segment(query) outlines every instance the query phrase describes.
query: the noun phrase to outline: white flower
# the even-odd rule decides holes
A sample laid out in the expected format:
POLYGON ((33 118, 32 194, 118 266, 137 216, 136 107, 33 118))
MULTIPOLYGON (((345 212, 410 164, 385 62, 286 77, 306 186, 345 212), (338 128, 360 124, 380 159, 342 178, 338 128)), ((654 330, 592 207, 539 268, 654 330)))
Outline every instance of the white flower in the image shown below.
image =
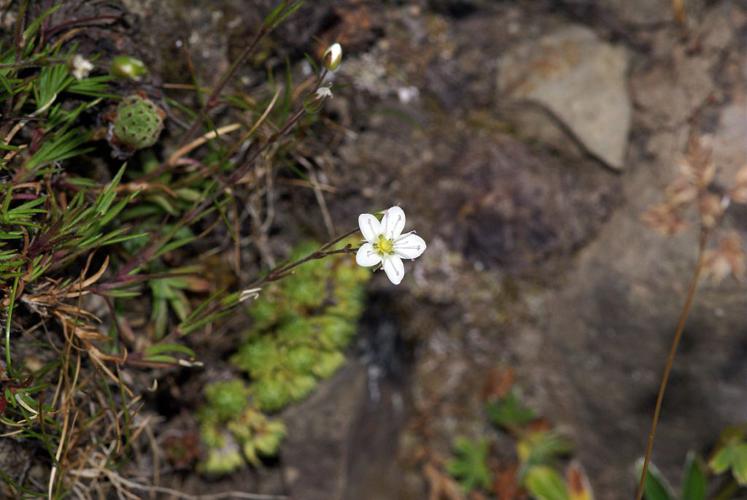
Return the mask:
POLYGON ((342 49, 339 43, 334 43, 328 48, 326 50, 323 55, 323 62, 326 68, 330 71, 334 71, 340 66, 342 59, 342 49))
POLYGON ((403 104, 407 104, 411 102, 416 99, 419 95, 419 91, 417 87, 411 86, 406 87, 401 87, 397 89, 398 98, 403 104))
POLYGON ((316 98, 320 100, 327 98, 332 98, 333 94, 330 87, 328 86, 322 86, 317 89, 316 94, 316 98))
POLYGON ((76 54, 72 60, 72 73, 74 77, 78 80, 80 80, 87 77, 94 68, 94 65, 80 54, 76 54))
POLYGON ((402 259, 414 259, 420 256, 426 249, 426 244, 424 240, 412 232, 402 234, 405 224, 405 213, 400 207, 394 206, 386 211, 381 221, 371 214, 360 214, 359 219, 359 228, 366 242, 359 249, 356 255, 356 261, 360 266, 369 267, 381 264, 388 278, 393 284, 398 285, 404 277, 404 267, 402 259))

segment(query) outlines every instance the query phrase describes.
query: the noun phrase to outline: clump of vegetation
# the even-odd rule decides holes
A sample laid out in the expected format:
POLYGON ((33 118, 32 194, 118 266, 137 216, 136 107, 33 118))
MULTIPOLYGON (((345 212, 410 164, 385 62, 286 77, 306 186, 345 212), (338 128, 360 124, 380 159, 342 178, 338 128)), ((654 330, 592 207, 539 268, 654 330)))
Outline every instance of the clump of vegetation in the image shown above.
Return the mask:
MULTIPOLYGON (((661 472, 652 462, 646 472, 643 492, 645 500, 704 500, 708 498, 724 499, 741 497, 747 486, 747 444, 744 427, 729 427, 724 430, 716 447, 707 463, 693 451, 689 452, 685 462, 682 482, 678 492, 661 472)), ((643 458, 637 463, 637 473, 641 473, 643 466, 643 458)))
MULTIPOLYGON (((206 389, 206 400, 199 412, 203 441, 208 451, 202 470, 214 474, 228 473, 243 465, 242 455, 253 465, 259 465, 259 457, 275 455, 286 432, 282 422, 268 418, 264 412, 275 412, 309 394, 320 381, 331 376, 345 361, 344 351, 356 331, 356 325, 363 308, 363 286, 371 274, 349 260, 313 260, 300 267, 285 279, 267 287, 247 309, 254 323, 231 362, 250 377, 248 383, 238 379, 211 384, 206 389)), ((308 242, 297 247, 291 256, 291 260, 298 260, 314 252, 318 245, 308 242)))
POLYGON ((206 403, 200 410, 199 415, 201 434, 207 449, 207 457, 200 468, 205 472, 211 474, 222 474, 230 472, 240 467, 245 459, 254 465, 259 465, 261 456, 271 456, 276 454, 286 431, 284 423, 269 418, 250 403, 250 390, 242 380, 233 380, 209 384, 205 389, 206 403))
POLYGON ((493 394, 486 403, 486 413, 494 431, 509 435, 515 442, 515 461, 500 467, 502 461, 492 448, 489 436, 481 436, 477 439, 457 438, 454 444, 454 456, 446 465, 445 469, 459 484, 464 492, 492 493, 494 498, 513 497, 523 490, 537 500, 592 499, 591 487, 581 467, 572 461, 565 468, 565 476, 559 472, 563 461, 572 452, 572 445, 570 441, 551 427, 547 421, 537 416, 534 411, 523 403, 518 391, 511 387, 513 378, 509 370, 497 394, 493 394))
POLYGON ((471 440, 464 437, 460 437, 455 440, 454 447, 455 456, 447 465, 447 471, 460 482, 465 491, 482 490, 486 490, 492 485, 492 475, 488 463, 489 450, 490 444, 487 439, 471 440))
MULTIPOLYGON (((258 300, 248 310, 255 323, 238 351, 230 361, 250 377, 253 400, 261 410, 276 411, 304 397, 317 385, 318 381, 332 375, 344 361, 343 351, 356 331, 356 324, 363 307, 363 285, 371 274, 350 260, 316 260, 301 267, 292 275, 263 292, 258 300)), ((300 258, 317 248, 314 244, 306 244, 295 250, 292 259, 300 258)))
POLYGON ((727 428, 722 434, 719 445, 709 463, 709 465, 716 474, 722 474, 726 472, 731 472, 733 478, 739 486, 747 486, 747 436, 745 427, 734 427, 732 428, 727 428))
MULTIPOLYGON (((683 481, 678 495, 659 469, 652 464, 647 471, 644 487, 644 497, 648 500, 705 500, 707 497, 708 483, 707 470, 702 460, 691 451, 687 457, 683 473, 683 481)), ((639 474, 642 468, 642 459, 636 466, 639 474)), ((718 496, 715 498, 733 498, 729 493, 725 496, 718 496)))
MULTIPOLYGON (((489 436, 485 435, 475 439, 457 438, 454 443, 454 455, 444 468, 465 492, 486 495, 491 498, 513 497, 523 491, 536 500, 592 500, 594 496, 588 479, 580 465, 574 461, 566 461, 573 449, 569 440, 550 427, 549 423, 524 404, 517 389, 509 387, 511 382, 503 387, 498 395, 486 403, 486 413, 494 429, 507 434, 514 439, 516 461, 500 467, 501 460, 494 453, 489 436)), ((643 493, 645 500, 697 500, 734 498, 747 488, 747 434, 744 427, 730 427, 725 430, 707 462, 692 451, 686 457, 680 488, 674 488, 661 471, 652 462, 646 471, 643 493)), ((637 475, 641 474, 644 461, 641 457, 636 466, 637 475)))
MULTIPOLYGON (((22 471, 0 470, 0 496, 60 498, 73 491, 82 498, 116 488, 119 496, 140 497, 149 486, 121 478, 113 471, 133 457, 149 424, 136 416, 155 380, 201 364, 212 336, 226 331, 227 317, 244 313, 240 285, 271 266, 272 258, 250 252, 243 258, 239 244, 246 219, 251 220, 251 237, 266 243, 273 223, 274 180, 278 173, 303 178, 295 165, 298 129, 314 127, 321 100, 316 94, 326 71, 323 66, 294 86, 293 74, 282 80, 272 75, 249 95, 230 86, 233 77, 263 40, 302 3, 282 0, 269 13, 243 51, 203 98, 204 85, 190 75, 170 87, 150 80, 136 59, 106 61, 111 55, 80 54, 75 40, 89 22, 117 23, 116 16, 87 18, 82 28, 75 2, 58 2, 46 11, 36 2, 17 2, 16 29, 0 34, 0 278, 2 337, 0 344, 0 432, 13 449, 36 451, 28 459, 38 475, 31 483, 22 471), (115 74, 130 64, 126 81, 116 80, 100 68, 109 66, 115 74), (73 61, 86 63, 85 71, 72 72, 73 61), (106 137, 117 155, 130 157, 126 165, 111 153, 106 137)), ((300 396, 299 379, 275 387, 281 396, 258 398, 263 374, 282 374, 265 366, 241 366, 254 377, 245 390, 235 383, 207 387, 208 408, 200 414, 204 437, 216 447, 237 447, 240 461, 274 453, 284 432, 282 424, 266 417, 259 409, 277 408, 300 396)), ((353 331, 334 325, 332 310, 349 321, 348 306, 360 308, 360 294, 348 283, 352 270, 329 282, 322 274, 337 268, 333 264, 309 262, 319 270, 313 277, 338 289, 327 297, 320 319, 314 320, 318 311, 303 311, 316 326, 324 337, 326 344, 314 346, 314 368, 297 359, 295 374, 319 379, 329 374, 341 363, 342 336, 349 338, 353 331)), ((280 293, 266 288, 267 300, 281 302, 280 293)), ((346 250, 319 254, 315 259, 346 250)))

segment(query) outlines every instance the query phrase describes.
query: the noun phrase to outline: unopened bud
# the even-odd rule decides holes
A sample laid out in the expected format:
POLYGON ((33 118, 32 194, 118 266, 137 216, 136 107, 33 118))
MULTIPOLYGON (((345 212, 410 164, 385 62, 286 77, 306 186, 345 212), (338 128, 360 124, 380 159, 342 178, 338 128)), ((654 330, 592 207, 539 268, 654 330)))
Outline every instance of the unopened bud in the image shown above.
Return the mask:
POLYGON ((334 43, 324 52, 323 57, 323 63, 326 68, 330 71, 334 71, 340 66, 342 59, 342 49, 339 43, 334 43))
POLYGON ((139 59, 129 56, 121 55, 113 58, 110 70, 112 75, 121 78, 125 78, 137 81, 148 72, 144 63, 139 59))

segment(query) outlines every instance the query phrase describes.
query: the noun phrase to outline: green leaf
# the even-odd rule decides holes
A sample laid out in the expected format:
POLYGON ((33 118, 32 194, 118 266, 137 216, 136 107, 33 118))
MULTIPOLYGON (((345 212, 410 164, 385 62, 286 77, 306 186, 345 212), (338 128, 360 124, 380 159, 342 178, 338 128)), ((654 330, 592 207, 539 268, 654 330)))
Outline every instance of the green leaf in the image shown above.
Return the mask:
POLYGON ((78 130, 71 130, 67 132, 44 142, 37 152, 28 160, 25 166, 29 170, 51 163, 61 161, 84 153, 90 150, 81 147, 88 139, 88 134, 82 133, 78 130))
POLYGON ((700 458, 692 451, 688 453, 684 470, 684 476, 682 488, 682 500, 706 500, 707 480, 705 467, 700 458))
POLYGON ((457 479, 465 491, 471 491, 479 489, 488 489, 492 482, 492 476, 487 462, 489 449, 489 444, 486 439, 472 440, 462 437, 458 437, 454 443, 455 458, 448 463, 446 468, 450 475, 457 479))
POLYGON ((273 29, 283 22, 287 17, 291 15, 303 5, 303 1, 298 1, 288 6, 287 2, 283 1, 272 10, 266 17, 263 22, 264 26, 268 29, 273 29))
POLYGON ((166 355, 154 355, 146 358, 145 357, 146 361, 154 362, 157 363, 174 364, 178 363, 178 359, 172 356, 166 355))
POLYGON ((716 452, 709 463, 710 468, 717 474, 721 474, 730 468, 733 456, 733 445, 728 444, 716 452))
POLYGON ((105 75, 101 76, 97 76, 79 80, 73 80, 66 89, 66 92, 92 97, 111 98, 117 98, 116 94, 111 93, 108 83, 113 80, 110 76, 105 75))
POLYGON ((530 468, 525 477, 525 485, 531 496, 538 500, 569 500, 568 489, 564 480, 560 474, 550 467, 546 466, 535 466, 530 468))
POLYGON ((145 353, 147 357, 153 356, 165 353, 179 353, 184 354, 191 358, 195 358, 196 356, 195 352, 191 349, 181 344, 169 343, 159 343, 146 348, 145 353))
POLYGON ((104 215, 108 210, 111 204, 114 200, 116 196, 116 189, 126 169, 126 164, 125 162, 114 177, 101 194, 96 203, 96 209, 99 215, 104 215))
POLYGON ((733 453, 732 464, 732 472, 734 477, 741 486, 747 485, 747 443, 741 443, 736 445, 733 453))
POLYGON ((554 431, 538 431, 529 433, 517 443, 517 452, 522 463, 529 467, 536 465, 546 464, 561 456, 569 453, 572 448, 572 444, 568 439, 554 431))
POLYGON ((523 425, 528 423, 536 418, 535 413, 521 402, 513 390, 502 399, 488 404, 486 410, 491 421, 496 426, 509 428, 523 425))
POLYGON ((268 15, 264 18, 263 24, 267 27, 272 27, 275 22, 278 18, 282 11, 284 7, 284 1, 272 9, 268 15))
POLYGON ((59 63, 58 65, 48 66, 41 69, 38 79, 35 82, 34 92, 37 109, 36 113, 49 108, 52 103, 63 90, 75 80, 69 73, 67 66, 59 63))
POLYGON ((249 403, 248 401, 249 391, 244 382, 239 379, 230 379, 232 380, 215 382, 210 384, 205 387, 205 393, 210 411, 215 412, 218 417, 223 420, 238 417, 247 407, 249 403))
MULTIPOLYGON (((671 487, 656 466, 651 462, 648 468, 644 486, 644 495, 646 500, 675 500, 676 498, 671 487)), ((643 463, 643 459, 639 459, 636 465, 637 475, 639 477, 642 470, 643 463)))

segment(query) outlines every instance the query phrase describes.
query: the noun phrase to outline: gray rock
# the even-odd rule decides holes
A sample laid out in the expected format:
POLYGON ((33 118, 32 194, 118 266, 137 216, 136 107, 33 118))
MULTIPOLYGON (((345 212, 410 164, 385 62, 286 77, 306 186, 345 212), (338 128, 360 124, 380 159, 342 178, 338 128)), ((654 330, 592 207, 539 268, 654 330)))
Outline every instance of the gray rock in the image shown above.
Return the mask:
MULTIPOLYGON (((607 44, 586 28, 573 26, 552 33, 538 40, 518 46, 501 57, 498 68, 498 92, 513 103, 529 102, 539 104, 556 118, 589 153, 615 169, 623 169, 631 117, 631 104, 626 87, 627 55, 625 49, 607 44)), ((524 117, 513 121, 518 128, 532 130, 531 134, 548 127, 542 124, 529 125, 524 117)), ((520 114, 522 106, 513 107, 520 114)), ((535 113, 539 120, 548 120, 535 113)), ((549 138, 547 142, 554 143, 556 139, 549 138)))

